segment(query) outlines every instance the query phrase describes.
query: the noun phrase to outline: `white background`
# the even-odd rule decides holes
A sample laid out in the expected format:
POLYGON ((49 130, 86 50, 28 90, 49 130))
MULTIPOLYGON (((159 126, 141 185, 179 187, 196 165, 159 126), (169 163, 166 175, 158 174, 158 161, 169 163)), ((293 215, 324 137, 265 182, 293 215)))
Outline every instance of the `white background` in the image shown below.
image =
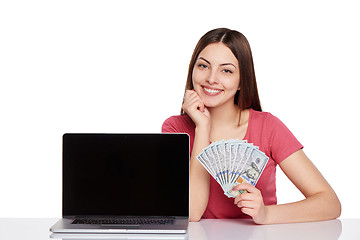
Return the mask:
MULTIPOLYGON (((304 150, 336 191, 343 205, 342 218, 359 218, 360 214, 358 185, 359 153, 359 70, 360 43, 358 4, 354 1, 253 1, 144 1, 65 1, 37 0, 27 1, 0 1, 0 217, 61 217, 61 135, 66 132, 160 132, 162 122, 168 117, 179 113, 191 54, 199 38, 207 31, 219 27, 226 27, 240 31, 247 37, 252 48, 259 91, 264 111, 269 111, 281 119, 290 129, 304 146, 304 150)), ((278 169, 278 193, 279 203, 299 200, 303 197, 278 169)))

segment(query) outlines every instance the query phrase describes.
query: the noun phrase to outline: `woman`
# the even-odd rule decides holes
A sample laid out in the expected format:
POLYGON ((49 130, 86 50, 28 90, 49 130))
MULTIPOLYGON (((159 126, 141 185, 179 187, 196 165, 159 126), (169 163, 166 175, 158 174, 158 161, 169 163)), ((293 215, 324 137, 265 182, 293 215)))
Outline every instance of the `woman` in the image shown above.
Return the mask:
POLYGON ((303 152, 303 147, 283 123, 273 115, 262 111, 258 94, 251 51, 248 41, 242 34, 236 31, 222 28, 209 31, 200 39, 194 51, 190 64, 181 114, 167 119, 162 126, 162 132, 184 132, 190 135, 191 152, 190 167, 190 221, 198 221, 202 218, 245 218, 250 216, 258 224, 268 224, 325 220, 339 217, 341 212, 341 205, 334 191, 321 174, 303 152), (227 198, 219 185, 208 173, 196 158, 199 153, 212 142, 222 139, 244 139, 255 145, 270 158, 264 170, 255 187, 249 184, 240 184, 233 190, 247 190, 235 198, 227 198), (306 198, 301 201, 287 204, 277 205, 275 179, 275 173, 277 164, 306 198))

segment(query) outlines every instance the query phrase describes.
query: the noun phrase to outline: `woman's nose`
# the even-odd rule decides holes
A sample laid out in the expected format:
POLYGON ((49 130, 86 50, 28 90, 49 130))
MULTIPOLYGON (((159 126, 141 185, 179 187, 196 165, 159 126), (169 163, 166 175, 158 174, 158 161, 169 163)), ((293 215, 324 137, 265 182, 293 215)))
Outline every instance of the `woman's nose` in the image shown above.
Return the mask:
POLYGON ((218 83, 218 79, 217 72, 213 70, 212 69, 209 73, 209 75, 207 79, 207 82, 210 84, 214 84, 218 83))

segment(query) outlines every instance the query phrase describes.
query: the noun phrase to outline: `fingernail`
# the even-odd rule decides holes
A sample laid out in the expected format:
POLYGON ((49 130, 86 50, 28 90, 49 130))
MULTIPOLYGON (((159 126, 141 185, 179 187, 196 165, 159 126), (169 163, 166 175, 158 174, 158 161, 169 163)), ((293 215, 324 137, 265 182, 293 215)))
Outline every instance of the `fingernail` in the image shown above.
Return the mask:
POLYGON ((233 187, 232 190, 234 191, 236 188, 237 187, 233 187))

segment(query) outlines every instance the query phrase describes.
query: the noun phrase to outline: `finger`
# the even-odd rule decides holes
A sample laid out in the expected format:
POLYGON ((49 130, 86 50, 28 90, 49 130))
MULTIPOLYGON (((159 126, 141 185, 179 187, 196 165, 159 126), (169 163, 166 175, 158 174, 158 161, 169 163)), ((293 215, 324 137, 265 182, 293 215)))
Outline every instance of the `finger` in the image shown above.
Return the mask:
POLYGON ((244 201, 244 200, 248 201, 252 201, 256 200, 256 194, 252 193, 245 192, 239 195, 234 199, 237 199, 239 201, 244 201))
POLYGON ((200 109, 204 107, 204 106, 201 101, 197 100, 192 101, 194 102, 184 104, 183 107, 184 112, 188 114, 193 120, 196 120, 192 117, 201 116, 198 114, 202 114, 200 110, 200 109))
POLYGON ((185 100, 184 105, 189 107, 194 110, 199 110, 203 112, 205 107, 202 101, 199 96, 195 95, 191 95, 185 100))
POLYGON ((210 113, 205 105, 204 106, 204 111, 203 112, 205 115, 206 116, 209 118, 210 118, 210 113))
POLYGON ((199 100, 199 102, 198 109, 202 112, 206 111, 205 110, 205 106, 201 100, 199 100))
POLYGON ((185 93, 185 95, 188 95, 191 94, 196 92, 193 90, 186 90, 185 93))
POLYGON ((253 201, 241 200, 243 201, 239 201, 237 204, 238 207, 241 207, 254 209, 258 207, 257 203, 253 201))
POLYGON ((252 201, 256 200, 256 195, 252 193, 249 193, 245 192, 241 194, 236 197, 235 196, 234 203, 235 204, 236 204, 242 201, 252 201))
POLYGON ((192 94, 188 94, 190 95, 185 96, 183 104, 185 106, 189 106, 194 105, 197 101, 201 102, 200 98, 197 96, 192 94))
MULTIPOLYGON (((196 92, 192 91, 193 92, 187 92, 184 97, 184 102, 194 102, 195 100, 199 100, 201 101, 200 97, 198 96, 196 92)), ((192 90, 188 90, 186 91, 190 91, 192 90)))
POLYGON ((243 184, 239 184, 232 189, 234 191, 246 190, 246 191, 250 193, 252 192, 256 192, 257 190, 257 188, 256 188, 250 184, 248 183, 241 183, 243 184))
POLYGON ((252 217, 255 216, 256 212, 253 208, 250 208, 244 207, 242 208, 241 209, 241 210, 243 213, 252 217))
POLYGON ((199 95, 193 90, 186 90, 185 95, 185 97, 196 97, 199 95))
POLYGON ((185 94, 184 95, 184 103, 186 100, 193 99, 195 96, 196 98, 197 93, 196 95, 195 91, 191 90, 186 90, 185 94))

